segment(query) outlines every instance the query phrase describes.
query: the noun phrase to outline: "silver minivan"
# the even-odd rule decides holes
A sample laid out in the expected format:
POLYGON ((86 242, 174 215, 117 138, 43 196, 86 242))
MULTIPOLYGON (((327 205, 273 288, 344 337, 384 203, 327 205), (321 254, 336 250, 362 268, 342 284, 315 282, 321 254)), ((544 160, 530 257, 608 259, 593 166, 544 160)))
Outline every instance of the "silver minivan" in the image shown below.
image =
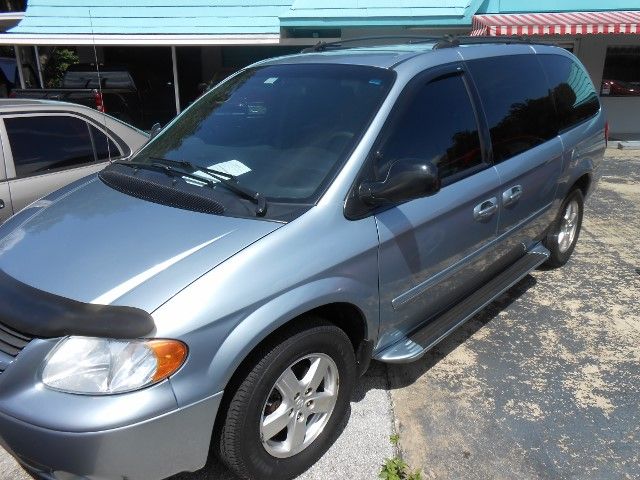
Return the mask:
POLYGON ((147 134, 93 109, 80 105, 51 101, 0 99, 0 223, 35 200, 78 179, 95 173, 107 166, 110 159, 114 160, 127 158, 148 140, 147 134))
POLYGON ((518 41, 460 38, 406 44, 350 48, 321 44, 311 52, 269 60, 244 69, 201 97, 128 161, 117 161, 96 175, 78 181, 21 211, 0 227, 0 443, 35 477, 50 479, 158 479, 204 467, 210 453, 218 456, 243 479, 291 479, 321 457, 338 435, 356 382, 372 360, 393 363, 412 362, 537 266, 559 267, 568 261, 578 240, 586 196, 594 189, 606 143, 604 117, 593 84, 576 58, 561 48, 518 41))

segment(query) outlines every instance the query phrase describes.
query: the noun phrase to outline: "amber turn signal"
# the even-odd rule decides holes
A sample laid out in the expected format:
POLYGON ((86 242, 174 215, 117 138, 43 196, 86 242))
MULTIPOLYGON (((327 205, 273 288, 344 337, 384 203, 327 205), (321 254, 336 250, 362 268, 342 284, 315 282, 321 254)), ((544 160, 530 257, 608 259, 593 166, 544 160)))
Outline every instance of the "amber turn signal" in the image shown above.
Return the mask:
POLYGON ((155 356, 157 361, 157 367, 155 375, 153 377, 153 381, 156 382, 163 380, 175 373, 183 364, 187 357, 188 350, 185 344, 179 341, 173 340, 151 340, 145 344, 151 349, 155 356))

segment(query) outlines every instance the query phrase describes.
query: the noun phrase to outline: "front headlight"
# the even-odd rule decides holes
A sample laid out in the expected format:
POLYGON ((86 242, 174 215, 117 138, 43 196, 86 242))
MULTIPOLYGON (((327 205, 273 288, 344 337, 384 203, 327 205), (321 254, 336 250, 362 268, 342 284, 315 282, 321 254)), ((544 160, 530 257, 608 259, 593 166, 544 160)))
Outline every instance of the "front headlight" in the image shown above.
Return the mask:
POLYGON ((111 394, 127 392, 145 387, 163 380, 177 371, 185 361, 188 349, 184 343, 173 340, 119 340, 84 337, 68 337, 60 342, 46 361, 42 376, 43 383, 50 388, 72 393, 89 394, 111 394))

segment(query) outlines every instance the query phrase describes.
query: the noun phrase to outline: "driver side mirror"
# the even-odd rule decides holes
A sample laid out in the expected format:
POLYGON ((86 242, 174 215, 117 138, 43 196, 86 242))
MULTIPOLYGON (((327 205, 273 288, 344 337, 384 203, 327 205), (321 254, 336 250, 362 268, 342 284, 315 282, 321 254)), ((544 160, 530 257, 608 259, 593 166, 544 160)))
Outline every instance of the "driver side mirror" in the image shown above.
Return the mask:
POLYGON ((430 162, 414 158, 405 158, 397 161, 390 167, 386 179, 380 182, 363 182, 360 186, 358 192, 360 199, 369 205, 380 205, 400 203, 436 193, 440 188, 440 182, 437 167, 430 162))

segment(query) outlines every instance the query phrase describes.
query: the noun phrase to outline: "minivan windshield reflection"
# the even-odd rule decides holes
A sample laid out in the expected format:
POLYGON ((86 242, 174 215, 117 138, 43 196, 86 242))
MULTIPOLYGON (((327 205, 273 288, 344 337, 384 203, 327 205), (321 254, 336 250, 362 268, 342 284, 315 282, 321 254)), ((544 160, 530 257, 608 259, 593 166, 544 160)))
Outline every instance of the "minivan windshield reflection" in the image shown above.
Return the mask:
MULTIPOLYGON (((247 70, 207 93, 171 126, 140 152, 133 161, 153 163, 157 158, 188 163, 203 169, 191 172, 217 184, 214 189, 229 189, 216 176, 207 173, 206 168, 226 173, 239 185, 264 195, 270 202, 304 204, 314 203, 345 160, 368 125, 393 83, 394 73, 379 68, 344 65, 297 64, 260 67, 247 70)), ((186 179, 190 184, 198 183, 191 177, 186 179)))

